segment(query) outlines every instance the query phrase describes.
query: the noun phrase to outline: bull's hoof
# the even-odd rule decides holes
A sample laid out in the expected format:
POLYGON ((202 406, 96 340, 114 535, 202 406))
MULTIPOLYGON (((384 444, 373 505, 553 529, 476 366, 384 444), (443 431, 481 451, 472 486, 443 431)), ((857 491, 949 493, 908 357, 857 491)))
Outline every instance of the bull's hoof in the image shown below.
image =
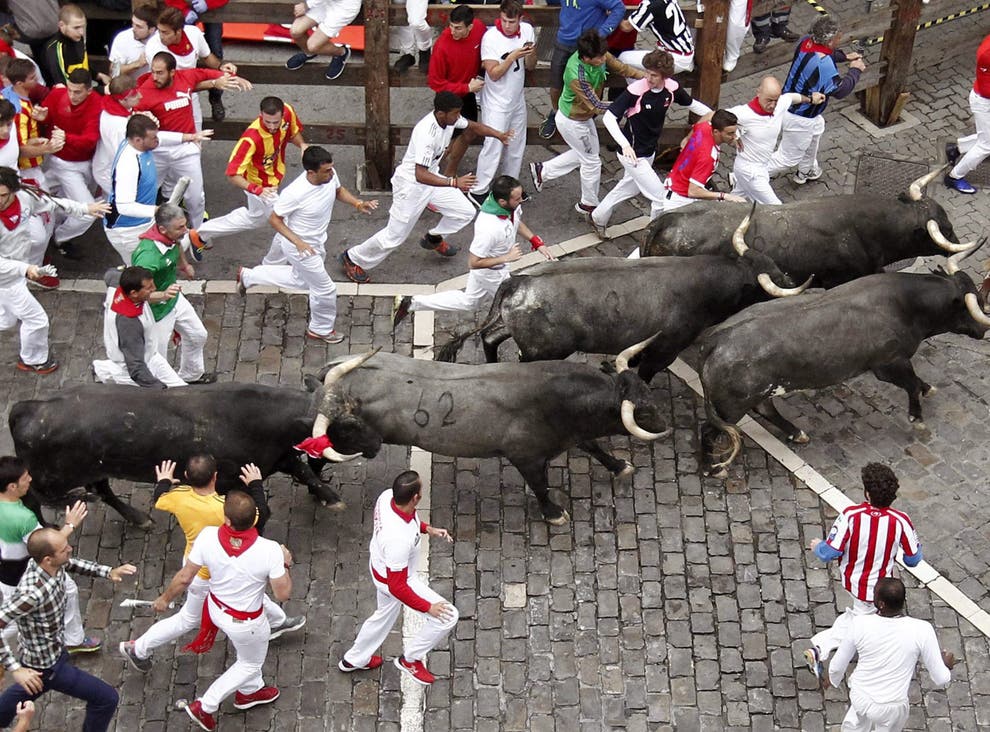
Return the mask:
POLYGON ((912 419, 913 426, 915 430, 920 432, 923 431, 927 431, 927 426, 925 422, 920 419, 916 421, 912 419))
POLYGON ((719 467, 713 467, 703 470, 703 474, 707 477, 710 477, 716 479, 723 479, 728 477, 728 472, 726 468, 721 466, 719 467))
POLYGON ((569 513, 565 509, 560 509, 560 515, 552 518, 545 516, 545 520, 550 524, 556 526, 562 526, 568 523, 570 519, 569 513))
POLYGON ((335 500, 321 500, 320 502, 323 507, 335 512, 343 512, 347 507, 346 503, 338 498, 335 500))
POLYGON ((136 514, 132 516, 129 515, 125 517, 130 524, 135 527, 145 531, 149 531, 154 527, 154 523, 151 517, 146 514, 136 514))
POLYGON ((938 390, 936 386, 928 384, 923 388, 921 393, 923 397, 928 397, 934 395, 938 390))
POLYGON ((796 434, 788 436, 788 440, 795 444, 806 444, 810 442, 810 437, 803 430, 799 430, 796 434))
POLYGON ((618 479, 619 478, 625 478, 632 475, 635 471, 635 466, 627 461, 623 461, 624 467, 618 471, 613 473, 613 476, 618 479))

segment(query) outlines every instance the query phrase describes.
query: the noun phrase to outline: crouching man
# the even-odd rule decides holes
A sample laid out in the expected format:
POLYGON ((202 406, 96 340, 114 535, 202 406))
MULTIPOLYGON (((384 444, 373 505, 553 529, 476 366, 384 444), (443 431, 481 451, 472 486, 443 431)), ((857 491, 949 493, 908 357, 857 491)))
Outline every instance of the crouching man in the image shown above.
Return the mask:
POLYGON ((103 383, 114 383, 161 389, 186 385, 156 348, 153 332, 155 321, 150 307, 145 307, 146 303, 163 302, 178 293, 178 284, 173 284, 165 292, 157 293, 152 273, 143 267, 133 266, 121 270, 113 269, 106 272, 105 281, 109 288, 105 304, 104 325, 104 340, 107 360, 94 360, 93 369, 96 379, 103 383))

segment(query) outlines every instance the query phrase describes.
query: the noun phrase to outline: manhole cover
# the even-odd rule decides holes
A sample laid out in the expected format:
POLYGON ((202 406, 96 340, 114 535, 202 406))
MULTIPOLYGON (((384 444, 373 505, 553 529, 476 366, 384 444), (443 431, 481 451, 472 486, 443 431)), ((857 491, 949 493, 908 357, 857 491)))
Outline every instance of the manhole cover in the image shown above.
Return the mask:
POLYGON ((901 160, 868 154, 861 154, 858 164, 855 189, 856 193, 892 196, 896 196, 906 191, 912 182, 930 172, 928 164, 901 160))

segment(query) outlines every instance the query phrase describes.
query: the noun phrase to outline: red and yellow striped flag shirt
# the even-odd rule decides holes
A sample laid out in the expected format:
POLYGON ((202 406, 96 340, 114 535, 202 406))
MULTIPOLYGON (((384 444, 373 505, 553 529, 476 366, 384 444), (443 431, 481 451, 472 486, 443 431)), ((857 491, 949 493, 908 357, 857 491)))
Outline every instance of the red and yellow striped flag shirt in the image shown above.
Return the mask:
MULTIPOLYGON (((33 104, 28 100, 21 98, 21 111, 15 115, 15 124, 18 143, 22 148, 28 140, 41 137, 39 125, 32 117, 33 104)), ((43 156, 31 157, 20 156, 18 160, 18 168, 22 170, 42 165, 43 156)))
POLYGON ((278 187, 286 172, 285 152, 288 141, 303 129, 294 110, 291 105, 285 103, 282 122, 278 130, 273 133, 266 131, 260 116, 249 125, 236 144, 230 157, 226 172, 226 176, 241 175, 251 183, 259 184, 263 187, 278 187))

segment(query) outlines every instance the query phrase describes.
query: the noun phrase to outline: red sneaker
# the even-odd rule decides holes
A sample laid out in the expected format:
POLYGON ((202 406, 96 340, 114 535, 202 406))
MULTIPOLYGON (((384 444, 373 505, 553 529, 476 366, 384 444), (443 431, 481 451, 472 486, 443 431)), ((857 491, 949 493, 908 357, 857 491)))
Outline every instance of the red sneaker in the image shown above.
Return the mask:
POLYGON ((346 250, 338 256, 338 261, 346 277, 357 284, 362 284, 370 282, 370 276, 360 266, 353 263, 350 259, 346 250))
POLYGON ((342 657, 338 664, 338 669, 343 672, 348 673, 358 671, 373 670, 383 665, 383 657, 379 655, 373 655, 365 666, 355 666, 342 657))
POLYGON ((459 246, 449 244, 446 240, 442 240, 440 244, 434 248, 434 251, 444 257, 451 257, 456 256, 459 252, 459 246))
POLYGON ((187 703, 181 699, 176 705, 185 710, 187 714, 200 728, 209 732, 213 732, 217 727, 217 723, 214 715, 204 711, 200 701, 196 700, 191 703, 187 703))
POLYGON ((257 706, 274 702, 280 695, 278 688, 273 686, 266 686, 251 694, 243 694, 240 692, 236 692, 233 705, 236 709, 245 710, 257 706))
POLYGON ((421 660, 410 662, 405 659, 403 655, 394 659, 394 664, 399 670, 407 674, 417 683, 424 686, 428 686, 432 684, 436 678, 425 666, 421 660))
POLYGON ((60 285, 60 278, 56 276, 45 275, 35 280, 30 280, 28 281, 42 289, 48 290, 57 289, 60 285))
POLYGON ((33 373, 40 375, 46 375, 54 372, 59 368, 59 364, 55 358, 51 357, 45 363, 37 365, 29 365, 18 359, 16 366, 18 370, 26 372, 33 373))

